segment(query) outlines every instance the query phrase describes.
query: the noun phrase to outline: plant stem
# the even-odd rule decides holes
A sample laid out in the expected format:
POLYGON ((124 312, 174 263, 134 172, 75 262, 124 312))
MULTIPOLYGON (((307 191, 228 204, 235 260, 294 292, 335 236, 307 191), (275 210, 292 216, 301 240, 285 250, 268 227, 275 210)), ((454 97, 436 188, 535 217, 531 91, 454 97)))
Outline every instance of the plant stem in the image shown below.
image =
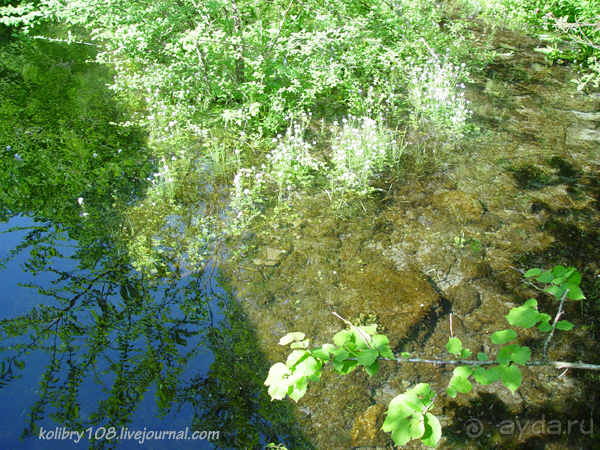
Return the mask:
POLYGON ((563 295, 560 302, 559 309, 556 316, 555 317, 552 327, 552 329, 544 345, 543 350, 542 360, 546 360, 547 358, 547 348, 551 339, 553 336, 558 320, 562 314, 562 310, 564 301, 569 291, 569 289, 567 289, 563 295))
POLYGON ((345 319, 335 312, 332 312, 333 316, 334 315, 343 321, 352 328, 356 330, 358 334, 362 337, 369 349, 371 347, 369 343, 369 337, 367 333, 352 324, 352 323, 345 319))
MULTIPOLYGON (((400 364, 409 362, 414 363, 424 363, 437 365, 448 364, 457 365, 461 364, 466 365, 486 365, 501 364, 494 360, 483 361, 463 360, 440 360, 416 358, 403 358, 391 359, 379 357, 378 360, 394 361, 400 364)), ((537 361, 529 361, 524 365, 531 366, 551 366, 557 368, 586 369, 587 370, 600 370, 600 365, 577 362, 573 363, 560 361, 550 361, 541 360, 537 361)), ((346 360, 357 360, 357 358, 349 358, 346 360)))

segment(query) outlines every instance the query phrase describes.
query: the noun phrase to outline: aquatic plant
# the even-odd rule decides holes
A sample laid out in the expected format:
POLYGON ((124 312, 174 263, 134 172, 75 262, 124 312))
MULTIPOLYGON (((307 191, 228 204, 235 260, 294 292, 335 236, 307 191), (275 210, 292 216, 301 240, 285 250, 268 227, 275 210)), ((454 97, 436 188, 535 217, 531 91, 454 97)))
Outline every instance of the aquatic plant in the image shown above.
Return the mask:
MULTIPOLYGON (((575 268, 558 265, 551 270, 531 269, 523 274, 529 284, 533 284, 532 279, 546 285, 544 291, 561 301, 553 321, 551 316, 538 311, 538 302, 534 299, 528 299, 522 306, 511 308, 505 317, 511 326, 528 329, 537 325, 540 332, 548 334, 545 341, 541 359, 532 361, 530 348, 513 343, 518 333, 512 328, 497 331, 490 336, 492 344, 501 345, 496 354, 496 360, 491 360, 486 353, 479 352, 474 360, 469 359, 474 353, 464 347, 460 339, 454 336, 450 319, 450 337, 446 346, 447 351, 456 356, 458 360, 441 360, 414 358, 404 351, 399 359, 395 357, 389 345, 389 340, 385 335, 377 334, 377 325, 356 326, 334 313, 350 327, 339 332, 333 337, 333 344, 328 343, 314 349, 309 349, 309 341, 302 332, 289 333, 280 339, 279 345, 289 345, 292 350, 285 363, 276 363, 271 368, 265 384, 272 399, 282 400, 286 395, 297 401, 306 394, 309 381, 318 382, 324 366, 330 363, 337 374, 346 375, 361 365, 371 377, 378 372, 380 361, 394 361, 398 363, 458 364, 445 390, 446 395, 453 398, 459 393, 466 394, 472 390, 471 378, 483 386, 499 381, 513 393, 522 385, 522 374, 519 366, 534 366, 547 365, 559 368, 573 368, 600 370, 600 365, 551 361, 547 358, 548 346, 556 330, 570 331, 574 325, 566 320, 559 320, 564 313, 563 306, 565 299, 580 300, 585 298, 580 288, 581 276, 575 268)), ((436 398, 442 391, 436 393, 428 383, 420 383, 390 401, 382 429, 390 433, 396 445, 402 446, 412 439, 419 439, 427 446, 435 447, 441 438, 441 425, 437 417, 431 412, 436 398)))

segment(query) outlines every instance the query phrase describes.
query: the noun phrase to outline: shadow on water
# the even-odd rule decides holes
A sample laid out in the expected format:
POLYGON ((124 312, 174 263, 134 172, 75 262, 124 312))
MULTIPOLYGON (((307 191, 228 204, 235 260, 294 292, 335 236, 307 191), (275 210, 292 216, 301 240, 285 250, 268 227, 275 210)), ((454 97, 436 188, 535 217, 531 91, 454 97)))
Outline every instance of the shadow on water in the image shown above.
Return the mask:
POLYGON ((3 412, 0 428, 0 448, 79 448, 74 434, 68 439, 56 439, 55 432, 83 431, 82 443, 93 448, 138 448, 142 437, 133 433, 146 431, 145 448, 259 448, 269 442, 282 442, 293 448, 310 448, 284 403, 271 403, 263 383, 268 369, 252 331, 216 268, 209 265, 196 273, 186 274, 178 269, 149 275, 133 269, 119 231, 120 217, 115 204, 125 204, 143 196, 152 163, 144 146, 144 130, 116 127, 123 115, 105 88, 108 70, 85 61, 91 57, 91 49, 39 41, 4 41, 0 53, 2 103, 0 109, 0 211, 3 220, 0 263, 2 284, 0 403, 3 412), (170 436, 161 433, 162 441, 149 432, 174 431, 170 436), (196 430, 200 440, 189 439, 196 430))

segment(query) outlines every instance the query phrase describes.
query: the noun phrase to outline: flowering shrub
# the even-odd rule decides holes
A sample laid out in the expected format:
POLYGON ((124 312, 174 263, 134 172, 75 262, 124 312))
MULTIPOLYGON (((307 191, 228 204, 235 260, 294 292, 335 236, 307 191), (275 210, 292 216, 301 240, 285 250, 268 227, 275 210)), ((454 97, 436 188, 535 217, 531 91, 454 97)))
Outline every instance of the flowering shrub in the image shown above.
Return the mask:
POLYGON ((409 101, 413 109, 411 113, 411 122, 419 126, 424 123, 429 123, 438 133, 445 134, 455 137, 461 137, 468 119, 473 113, 468 108, 469 101, 464 98, 464 84, 459 82, 461 78, 467 76, 464 62, 459 66, 449 61, 447 56, 441 58, 433 52, 432 57, 422 65, 416 65, 411 68, 408 83, 408 91, 409 101))
POLYGON ((291 201, 295 195, 311 187, 322 187, 326 183, 329 187, 328 193, 335 206, 348 194, 365 196, 374 190, 370 184, 375 174, 398 163, 404 147, 394 139, 394 133, 383 125, 380 120, 350 115, 339 123, 335 121, 331 129, 332 137, 331 150, 327 162, 317 157, 316 142, 307 142, 304 137, 309 118, 305 116, 302 122, 294 122, 287 130, 285 136, 279 135, 271 142, 277 146, 264 156, 266 160, 260 167, 242 168, 236 175, 233 182, 234 188, 233 206, 239 220, 245 216, 245 220, 249 220, 258 213, 258 206, 265 203, 271 194, 277 192, 279 201, 291 201))
POLYGON ((393 137, 393 133, 379 122, 367 117, 348 116, 350 120, 342 119, 342 125, 333 140, 331 157, 332 165, 329 176, 335 190, 343 192, 352 191, 364 196, 373 190, 369 184, 374 174, 398 162, 403 150, 393 137))

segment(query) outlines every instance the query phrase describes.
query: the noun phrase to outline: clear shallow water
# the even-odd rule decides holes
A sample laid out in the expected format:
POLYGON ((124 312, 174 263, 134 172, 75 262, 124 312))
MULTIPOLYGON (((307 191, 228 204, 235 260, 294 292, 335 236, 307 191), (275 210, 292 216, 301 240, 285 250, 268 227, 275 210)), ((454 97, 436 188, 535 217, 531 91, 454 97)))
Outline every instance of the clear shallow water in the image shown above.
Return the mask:
POLYGON ((4 79, 0 80, 6 96, 0 107, 0 195, 1 231, 23 228, 0 235, 1 270, 0 329, 2 370, 0 376, 0 448, 201 448, 255 448, 270 442, 285 442, 294 448, 310 448, 285 404, 271 404, 263 384, 268 369, 252 330, 231 294, 232 289, 216 267, 209 266, 194 273, 173 270, 168 274, 145 274, 134 270, 123 245, 121 214, 116 205, 130 205, 144 196, 148 176, 154 169, 145 146, 145 131, 133 128, 123 130, 113 125, 125 116, 106 89, 108 69, 84 62, 92 57, 89 49, 55 43, 2 41, 4 79), (56 430, 91 430, 93 436, 100 427, 140 431, 219 432, 219 440, 148 440, 140 447, 138 439, 89 442, 88 438, 77 444, 72 440, 41 440, 39 430, 56 430))

